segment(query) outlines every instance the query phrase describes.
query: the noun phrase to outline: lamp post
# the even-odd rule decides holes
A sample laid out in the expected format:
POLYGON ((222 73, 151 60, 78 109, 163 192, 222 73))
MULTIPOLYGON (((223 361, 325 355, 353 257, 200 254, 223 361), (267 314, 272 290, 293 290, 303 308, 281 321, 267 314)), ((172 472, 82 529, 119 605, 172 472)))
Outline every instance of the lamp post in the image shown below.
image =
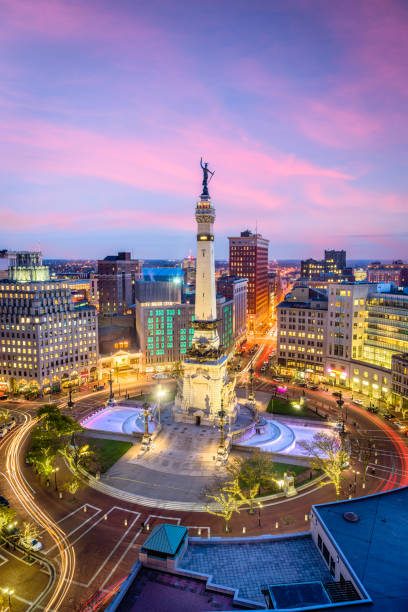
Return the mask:
POLYGON ((258 506, 258 527, 261 528, 261 513, 262 505, 259 501, 258 506))
POLYGON ((57 472, 59 471, 59 467, 55 467, 54 469, 53 467, 54 476, 55 486, 55 490, 58 491, 57 482, 57 472))
POLYGON ((70 385, 69 390, 69 397, 67 405, 68 407, 71 411, 71 415, 72 415, 72 411, 74 404, 74 402, 72 400, 72 388, 70 385))
POLYGON ((11 597, 14 593, 14 589, 12 589, 7 587, 2 589, 3 592, 6 596, 8 593, 8 600, 9 608, 11 611, 11 597))
POLYGON ((255 403, 254 386, 254 372, 253 363, 251 363, 251 366, 249 372, 250 376, 249 381, 249 387, 248 401, 254 404, 255 403))
POLYGON ((163 389, 162 388, 160 383, 159 383, 157 391, 158 405, 157 404, 158 412, 158 422, 160 426, 161 403, 161 399, 165 394, 165 390, 163 389))
POLYGON ((110 370, 109 385, 110 389, 109 402, 113 402, 114 400, 113 385, 112 374, 112 370, 110 370))
POLYGON ((143 405, 143 414, 145 423, 145 427, 143 439, 146 442, 150 442, 150 436, 148 428, 148 419, 150 412, 149 410, 150 406, 146 401, 143 405))
POLYGON ((224 435, 225 421, 226 413, 223 408, 223 399, 221 399, 221 409, 218 413, 218 414, 220 421, 220 441, 219 450, 223 455, 225 452, 224 435))

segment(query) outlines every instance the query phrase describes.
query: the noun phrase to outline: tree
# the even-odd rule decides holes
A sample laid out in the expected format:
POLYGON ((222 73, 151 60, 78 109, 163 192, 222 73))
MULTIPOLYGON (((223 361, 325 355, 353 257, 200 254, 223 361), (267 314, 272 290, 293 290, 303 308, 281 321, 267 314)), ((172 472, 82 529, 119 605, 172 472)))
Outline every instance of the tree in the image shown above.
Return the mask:
POLYGON ((62 413, 56 405, 52 404, 47 404, 41 407, 40 407, 37 413, 38 418, 41 419, 43 428, 48 432, 52 433, 59 438, 71 436, 78 432, 83 431, 83 429, 80 424, 71 417, 62 413))
POLYGON ((94 456, 95 452, 90 448, 89 444, 85 444, 79 447, 75 445, 66 444, 60 451, 62 455, 66 458, 72 469, 76 473, 81 468, 86 469, 94 456))
POLYGON ((30 449, 27 454, 27 460, 32 464, 33 464, 41 476, 42 475, 47 480, 49 479, 53 471, 56 458, 57 452, 54 448, 47 446, 43 447, 39 445, 37 445, 30 449))
POLYGON ((36 524, 27 521, 24 522, 21 530, 20 539, 20 543, 28 554, 28 558, 30 559, 30 554, 33 546, 32 544, 33 540, 37 539, 39 534, 39 530, 36 524))
POLYGON ((229 522, 232 516, 233 512, 239 513, 239 509, 246 501, 245 495, 243 496, 238 483, 238 478, 233 481, 225 483, 221 489, 216 493, 206 495, 217 504, 217 508, 214 509, 207 505, 206 509, 208 513, 224 518, 225 522, 225 531, 229 533, 229 522))
POLYGON ((13 522, 14 518, 15 518, 16 514, 15 510, 6 506, 2 505, 1 507, 0 505, 0 530, 3 530, 8 525, 13 522))
POLYGON ((258 485, 259 493, 263 487, 269 489, 272 487, 278 489, 276 482, 276 474, 274 470, 274 465, 268 453, 261 451, 257 449, 252 455, 244 459, 235 458, 227 468, 227 471, 235 478, 237 477, 241 488, 248 491, 258 485))
POLYGON ((7 423, 9 421, 10 417, 10 410, 8 409, 3 409, 1 410, 0 411, 0 423, 3 424, 7 423))
POLYGON ((357 440, 358 446, 358 456, 363 465, 362 473, 363 477, 363 482, 367 481, 366 480, 366 476, 368 468, 373 456, 373 441, 369 438, 363 438, 357 440))
POLYGON ((349 454, 345 449, 338 436, 325 433, 316 433, 311 442, 303 441, 299 443, 310 458, 310 465, 313 469, 323 471, 329 481, 322 481, 319 485, 334 484, 337 498, 339 496, 341 483, 344 479, 342 473, 348 464, 349 454))
POLYGON ((75 476, 71 479, 73 480, 68 481, 62 485, 62 489, 68 491, 71 495, 75 496, 75 495, 79 489, 83 486, 83 482, 77 477, 75 476))

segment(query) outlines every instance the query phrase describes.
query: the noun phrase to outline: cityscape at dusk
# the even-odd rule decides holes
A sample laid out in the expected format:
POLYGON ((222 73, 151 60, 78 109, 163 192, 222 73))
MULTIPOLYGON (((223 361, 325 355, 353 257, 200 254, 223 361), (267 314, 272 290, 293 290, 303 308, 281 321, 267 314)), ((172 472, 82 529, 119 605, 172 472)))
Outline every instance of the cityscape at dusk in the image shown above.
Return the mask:
POLYGON ((0 612, 201 612, 247 610, 346 612, 408 612, 407 564, 408 512, 408 315, 407 192, 408 4, 403 0, 275 0, 143 1, 135 0, 0 0, 1 203, 0 207, 0 612))

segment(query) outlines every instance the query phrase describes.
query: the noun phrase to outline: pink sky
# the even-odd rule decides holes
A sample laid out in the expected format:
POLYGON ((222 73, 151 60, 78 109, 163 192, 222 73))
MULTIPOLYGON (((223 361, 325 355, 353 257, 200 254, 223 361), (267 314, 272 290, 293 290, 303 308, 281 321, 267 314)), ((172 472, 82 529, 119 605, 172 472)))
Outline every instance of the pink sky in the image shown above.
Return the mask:
POLYGON ((0 147, 2 248, 18 249, 33 248, 40 243, 46 257, 101 257, 116 250, 131 250, 137 257, 181 257, 194 247, 194 206, 201 189, 200 156, 204 156, 216 173, 210 189, 216 209, 216 256, 227 256, 226 236, 254 226, 271 241, 270 257, 282 258, 320 257, 324 248, 346 248, 351 259, 407 258, 407 182, 408 4, 392 0, 346 0, 340 5, 322 1, 286 0, 281 2, 232 0, 198 3, 186 1, 135 3, 130 0, 79 2, 75 0, 0 0, 3 25, 0 35, 0 147))

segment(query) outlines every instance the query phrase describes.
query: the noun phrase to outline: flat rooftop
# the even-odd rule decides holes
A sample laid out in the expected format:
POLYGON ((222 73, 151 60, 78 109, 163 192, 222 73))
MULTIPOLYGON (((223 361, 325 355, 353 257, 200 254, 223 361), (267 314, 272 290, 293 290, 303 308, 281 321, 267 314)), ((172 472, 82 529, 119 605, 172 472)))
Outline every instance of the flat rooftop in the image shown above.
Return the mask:
POLYGON ((358 610, 368 609, 374 612, 400 612, 408 610, 408 544, 408 487, 353 500, 314 506, 315 510, 369 594, 374 604, 369 606, 358 606, 358 610), (354 512, 360 519, 356 522, 349 522, 344 519, 344 512, 354 512))
POLYGON ((180 564, 181 568, 212 576, 211 582, 239 590, 238 597, 244 599, 265 604, 265 599, 262 590, 273 584, 282 583, 291 583, 315 581, 331 582, 333 579, 310 535, 286 537, 280 539, 225 543, 216 541, 202 544, 190 540, 188 548, 180 564))

